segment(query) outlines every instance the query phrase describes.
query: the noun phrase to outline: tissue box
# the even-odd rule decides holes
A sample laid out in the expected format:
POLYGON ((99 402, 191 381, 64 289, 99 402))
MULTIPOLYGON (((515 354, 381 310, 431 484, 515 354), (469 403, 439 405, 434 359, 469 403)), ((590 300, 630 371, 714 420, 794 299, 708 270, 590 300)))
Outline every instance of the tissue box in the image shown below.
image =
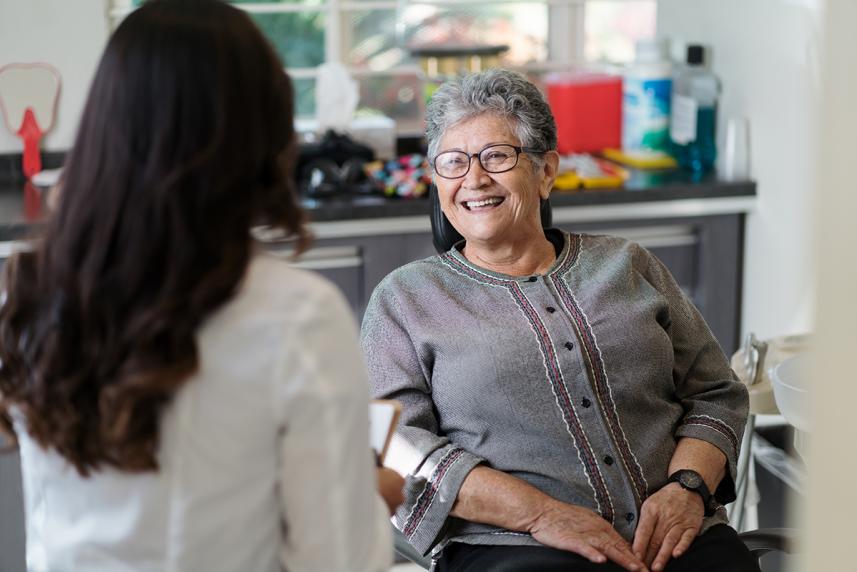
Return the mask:
MULTIPOLYGON (((353 117, 346 131, 351 138, 372 148, 377 158, 385 160, 394 158, 396 154, 396 124, 394 120, 385 116, 353 117)), ((316 119, 295 119, 295 126, 300 143, 310 143, 318 141, 320 135, 317 131, 318 125, 316 119)))

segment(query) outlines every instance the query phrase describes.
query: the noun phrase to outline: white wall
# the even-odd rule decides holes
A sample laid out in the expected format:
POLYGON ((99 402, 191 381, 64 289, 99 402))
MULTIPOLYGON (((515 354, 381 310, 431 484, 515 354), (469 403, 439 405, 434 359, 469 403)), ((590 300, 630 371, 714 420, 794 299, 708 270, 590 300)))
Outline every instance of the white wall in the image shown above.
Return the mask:
POLYGON ((808 525, 806 561, 800 570, 857 570, 853 549, 854 513, 857 508, 857 487, 853 484, 857 466, 854 445, 857 440, 857 427, 854 423, 854 406, 857 402, 857 385, 855 381, 854 355, 857 348, 857 304, 853 298, 857 289, 857 256, 854 251, 857 241, 857 186, 855 182, 854 167, 857 149, 857 68, 854 64, 857 46, 854 24, 857 20, 857 3, 853 0, 828 0, 824 31, 825 58, 822 108, 818 154, 820 187, 817 196, 816 236, 818 268, 818 342, 812 377, 812 413, 809 487, 805 521, 808 525))
POLYGON ((853 355, 857 346, 857 302, 853 299, 857 288, 857 215, 857 185, 854 173, 857 150, 857 67, 853 64, 857 51, 857 3, 853 0, 660 0, 659 32, 712 44, 715 51, 714 67, 725 82, 724 115, 745 115, 752 120, 754 175, 759 184, 759 212, 749 217, 745 283, 744 330, 755 330, 764 337, 812 328, 816 341, 809 378, 810 430, 808 485, 794 525, 802 528, 803 551, 793 570, 857 570, 852 548, 857 492, 852 478, 857 471, 857 457, 853 453, 857 427, 853 422, 857 393, 853 355))
MULTIPOLYGON (((58 68, 63 81, 55 125, 42 141, 42 150, 66 150, 71 146, 90 83, 108 35, 107 0, 0 0, 0 66, 14 62, 47 62, 58 68)), ((5 129, 0 129, 0 153, 22 152, 20 140, 5 129)))
POLYGON ((810 238, 812 198, 818 189, 812 164, 819 93, 819 77, 820 15, 816 0, 659 0, 658 33, 666 37, 705 44, 712 48, 712 66, 723 82, 719 129, 722 137, 727 117, 744 116, 750 120, 752 177, 758 182, 758 210, 748 217, 742 321, 744 332, 753 331, 762 338, 811 330, 812 326, 813 279, 810 238))

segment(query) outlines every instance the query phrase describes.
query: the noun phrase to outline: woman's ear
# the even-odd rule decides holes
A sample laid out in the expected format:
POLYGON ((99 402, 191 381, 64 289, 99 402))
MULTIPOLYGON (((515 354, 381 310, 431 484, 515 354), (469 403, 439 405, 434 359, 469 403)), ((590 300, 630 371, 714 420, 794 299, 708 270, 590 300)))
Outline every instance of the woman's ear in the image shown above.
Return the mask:
POLYGON ((539 194, 542 199, 547 200, 553 188, 554 182, 558 173, 559 159, 559 155, 557 151, 552 150, 545 153, 544 156, 545 164, 541 171, 542 176, 542 180, 540 184, 539 194))

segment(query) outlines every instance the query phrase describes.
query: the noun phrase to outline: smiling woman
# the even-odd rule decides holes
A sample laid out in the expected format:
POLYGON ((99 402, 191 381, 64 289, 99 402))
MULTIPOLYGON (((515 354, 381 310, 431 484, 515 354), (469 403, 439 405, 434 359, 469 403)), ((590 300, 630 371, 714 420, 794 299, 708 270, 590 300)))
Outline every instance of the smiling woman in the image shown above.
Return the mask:
POLYGON ((516 147, 521 143, 513 131, 510 119, 491 111, 463 121, 447 129, 439 144, 443 149, 434 162, 437 175, 436 181, 441 207, 450 222, 467 241, 461 253, 473 262, 499 272, 512 273, 519 271, 524 274, 545 271, 555 260, 554 250, 542 231, 539 209, 540 201, 548 198, 556 174, 558 155, 554 150, 542 152, 544 159, 537 162, 532 160, 532 153, 523 153, 520 161, 516 147), (445 177, 442 172, 461 172, 454 178, 445 177), (449 164, 445 159, 458 157, 457 166, 449 164), (496 158, 498 148, 512 151, 496 158), (486 168, 485 164, 498 163, 498 168, 486 168), (514 272, 510 272, 509 261, 514 263, 514 272), (466 156, 469 162, 461 161, 466 156))
POLYGON ((463 238, 444 253, 396 269, 375 289, 364 316, 362 338, 375 396, 402 401, 399 439, 418 452, 406 481, 406 499, 397 514, 397 525, 417 551, 433 554, 438 572, 481 572, 487 570, 591 571, 750 572, 759 569, 727 520, 721 504, 732 501, 739 444, 747 413, 747 394, 698 311, 660 261, 639 245, 620 238, 569 233, 541 226, 540 202, 548 199, 557 168, 556 125, 541 93, 520 74, 494 69, 445 84, 433 96, 427 112, 427 133, 441 210, 463 238))
POLYGON ((539 209, 541 200, 547 200, 556 175, 558 163, 554 120, 539 91, 520 75, 500 70, 465 77, 460 86, 452 84, 435 94, 427 110, 427 135, 441 207, 450 222, 467 241, 461 253, 473 262, 499 272, 526 274, 546 270, 555 260, 554 250, 542 231, 539 209), (465 100, 462 94, 470 94, 473 99, 465 100), (525 106, 522 101, 533 102, 525 106))

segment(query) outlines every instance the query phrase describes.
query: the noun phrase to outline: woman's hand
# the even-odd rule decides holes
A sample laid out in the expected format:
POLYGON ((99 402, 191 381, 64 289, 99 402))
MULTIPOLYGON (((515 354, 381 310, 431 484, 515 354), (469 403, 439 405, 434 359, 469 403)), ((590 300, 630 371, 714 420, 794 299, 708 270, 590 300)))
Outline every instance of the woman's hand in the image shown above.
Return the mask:
POLYGON ((636 556, 648 564, 654 572, 663 570, 670 558, 677 558, 685 552, 699 533, 703 521, 704 509, 702 499, 697 493, 686 490, 677 483, 669 483, 646 500, 642 506, 640 519, 633 542, 633 550, 636 556))
POLYGON ((404 478, 395 471, 384 467, 380 467, 376 469, 377 473, 377 484, 379 493, 385 502, 391 515, 394 514, 396 509, 404 500, 403 490, 405 482, 404 478))
POLYGON ((552 501, 534 522, 529 531, 533 538, 547 546, 576 553, 595 563, 605 563, 608 559, 630 571, 642 572, 647 569, 641 559, 632 552, 630 545, 618 534, 608 522, 590 510, 558 501, 552 501))

